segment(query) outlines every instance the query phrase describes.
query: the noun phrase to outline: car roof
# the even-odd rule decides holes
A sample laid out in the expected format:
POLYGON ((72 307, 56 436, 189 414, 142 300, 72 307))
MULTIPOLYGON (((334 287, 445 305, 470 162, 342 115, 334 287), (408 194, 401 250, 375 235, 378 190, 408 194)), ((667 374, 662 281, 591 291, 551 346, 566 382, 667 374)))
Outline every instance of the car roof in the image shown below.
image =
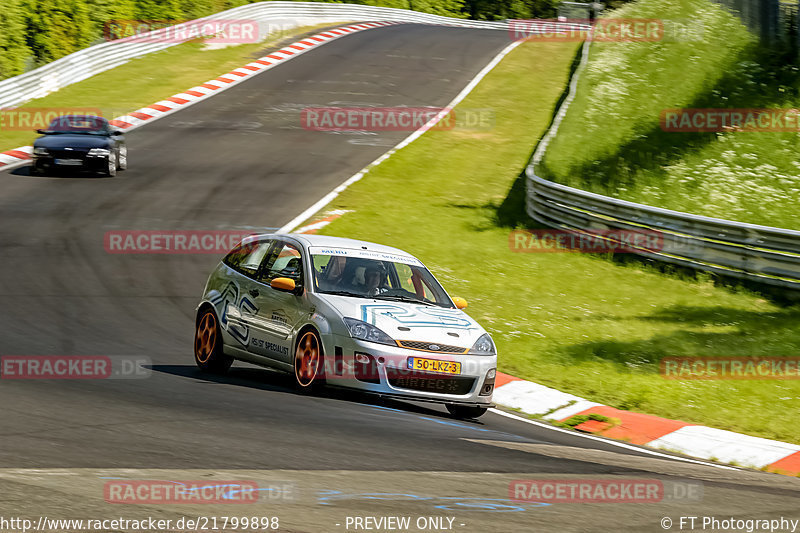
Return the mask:
POLYGON ((108 123, 108 120, 103 117, 97 115, 83 114, 71 114, 67 115, 61 115, 53 119, 54 120, 74 119, 93 120, 103 123, 108 123))
POLYGON ((306 247, 312 246, 316 246, 336 248, 363 249, 374 251, 406 256, 416 259, 414 256, 402 250, 396 248, 365 241, 340 237, 311 234, 281 233, 283 234, 276 234, 260 235, 257 237, 282 238, 284 237, 293 239, 301 243, 306 247))

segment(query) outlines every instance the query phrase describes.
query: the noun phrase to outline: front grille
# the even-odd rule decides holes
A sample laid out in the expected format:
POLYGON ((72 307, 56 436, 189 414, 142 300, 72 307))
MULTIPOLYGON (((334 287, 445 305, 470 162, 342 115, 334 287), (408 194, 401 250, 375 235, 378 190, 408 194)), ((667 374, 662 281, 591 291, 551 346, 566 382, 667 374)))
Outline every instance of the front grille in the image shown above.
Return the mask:
POLYGON ((49 150, 49 155, 54 158, 63 159, 85 159, 88 151, 87 149, 83 149, 65 150, 61 149, 53 150, 49 150))
POLYGON ((393 387, 412 390, 444 394, 461 395, 468 394, 473 388, 475 381, 475 377, 454 376, 415 372, 387 368, 386 371, 388 382, 393 387))
POLYGON ((441 353, 466 353, 468 350, 462 347, 441 344, 433 342, 410 341, 400 340, 396 342, 402 347, 417 350, 441 353))

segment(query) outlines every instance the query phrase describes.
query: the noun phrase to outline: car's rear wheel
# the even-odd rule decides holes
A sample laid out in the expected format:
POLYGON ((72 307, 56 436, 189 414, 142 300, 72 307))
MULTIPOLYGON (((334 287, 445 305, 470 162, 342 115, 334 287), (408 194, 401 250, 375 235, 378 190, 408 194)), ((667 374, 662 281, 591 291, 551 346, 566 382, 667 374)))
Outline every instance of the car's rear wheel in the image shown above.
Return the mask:
POLYGON ((119 147, 117 162, 117 170, 127 170, 127 148, 124 144, 119 147))
POLYGON ((295 376, 295 383, 297 388, 302 391, 308 391, 320 387, 324 385, 324 361, 321 340, 315 331, 311 330, 306 330, 299 335, 296 346, 294 362, 295 376))
POLYGON ((221 374, 226 372, 231 366, 233 359, 223 353, 221 335, 216 315, 211 309, 207 308, 200 312, 197 321, 194 345, 195 362, 200 369, 204 371, 221 374))
POLYGON ((468 406, 453 404, 446 404, 447 409, 454 417, 464 419, 472 419, 477 418, 486 413, 487 409, 486 407, 468 406))

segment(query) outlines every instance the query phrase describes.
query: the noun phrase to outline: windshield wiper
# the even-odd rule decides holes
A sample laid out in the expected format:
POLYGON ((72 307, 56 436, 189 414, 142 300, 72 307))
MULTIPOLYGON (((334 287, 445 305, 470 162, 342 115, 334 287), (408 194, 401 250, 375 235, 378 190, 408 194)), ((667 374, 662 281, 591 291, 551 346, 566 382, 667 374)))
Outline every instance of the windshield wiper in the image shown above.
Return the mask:
POLYGON ((423 300, 421 300, 400 295, 385 295, 377 294, 379 295, 372 296, 372 298, 396 301, 400 301, 412 303, 416 303, 430 306, 434 306, 437 304, 423 300))
POLYGON ((333 291, 320 291, 321 293, 326 294, 345 296, 355 297, 362 298, 366 298, 369 296, 348 291, 340 290, 335 290, 333 291))

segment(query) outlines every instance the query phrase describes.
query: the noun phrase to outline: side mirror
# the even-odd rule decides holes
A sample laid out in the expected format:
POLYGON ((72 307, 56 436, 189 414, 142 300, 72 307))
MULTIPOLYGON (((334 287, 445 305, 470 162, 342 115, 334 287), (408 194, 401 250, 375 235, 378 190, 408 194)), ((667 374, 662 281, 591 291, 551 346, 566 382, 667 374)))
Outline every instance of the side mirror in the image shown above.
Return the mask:
POLYGON ((34 130, 39 134, 42 135, 46 134, 46 130, 42 129, 36 129, 38 130, 34 130))
POLYGON ((112 130, 111 133, 112 136, 120 136, 124 134, 124 132, 120 130, 112 130))
POLYGON ((457 309, 463 309, 467 307, 468 305, 467 301, 464 299, 459 297, 455 297, 451 299, 453 300, 453 302, 456 306, 457 309))
POLYGON ((281 291, 286 292, 291 292, 295 291, 296 285, 294 281, 290 278, 279 277, 273 279, 270 284, 271 288, 281 291))

